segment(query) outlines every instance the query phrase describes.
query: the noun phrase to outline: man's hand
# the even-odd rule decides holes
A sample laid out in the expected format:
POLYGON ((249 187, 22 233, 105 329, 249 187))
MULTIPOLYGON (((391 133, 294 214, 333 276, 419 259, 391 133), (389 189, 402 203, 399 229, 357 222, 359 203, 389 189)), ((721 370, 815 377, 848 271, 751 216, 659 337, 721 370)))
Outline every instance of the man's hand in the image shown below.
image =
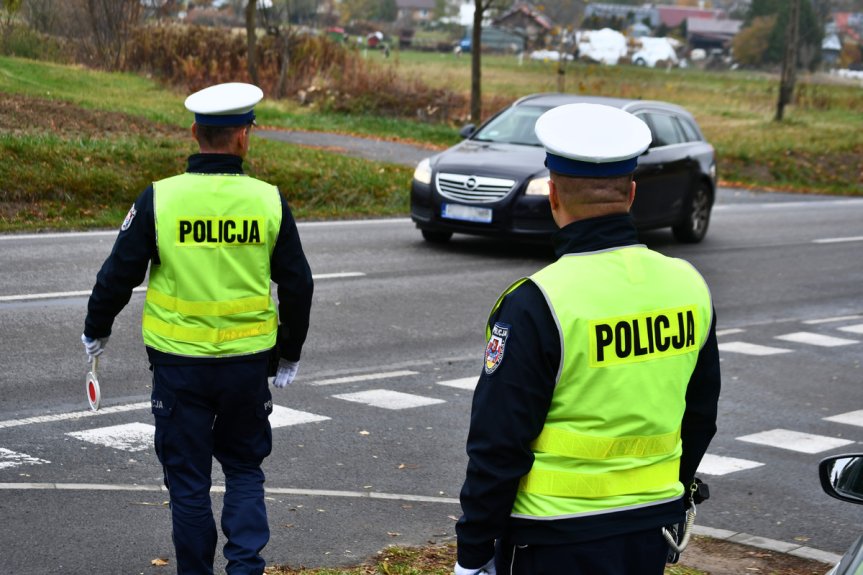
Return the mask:
POLYGON ((461 566, 457 563, 454 568, 454 575, 480 575, 484 574, 491 575, 496 575, 496 571, 494 559, 493 557, 489 562, 480 568, 476 569, 468 569, 461 566))
POLYGON ((299 361, 292 361, 282 358, 279 361, 277 372, 273 381, 273 385, 277 388, 281 389, 292 383, 296 376, 298 369, 299 361))
POLYGON ((81 340, 85 348, 85 351, 88 357, 88 362, 92 362, 93 358, 102 354, 109 338, 108 337, 102 338, 90 338, 83 334, 82 333, 81 340))

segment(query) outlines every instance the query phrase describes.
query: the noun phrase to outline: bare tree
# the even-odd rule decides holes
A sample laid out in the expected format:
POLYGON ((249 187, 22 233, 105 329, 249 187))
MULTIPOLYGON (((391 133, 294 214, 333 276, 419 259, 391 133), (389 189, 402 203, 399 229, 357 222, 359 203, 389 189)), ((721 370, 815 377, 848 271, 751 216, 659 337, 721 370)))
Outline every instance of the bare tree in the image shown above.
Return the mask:
POLYGON ((288 73, 291 63, 291 13, 290 0, 285 0, 285 30, 279 29, 279 40, 281 41, 282 63, 279 69, 279 82, 276 86, 276 98, 284 98, 287 90, 288 77, 288 73))
POLYGON ((122 65, 128 40, 133 29, 139 24, 142 12, 142 5, 140 0, 87 0, 87 10, 90 23, 93 42, 101 64, 110 69, 119 69, 122 65))
POLYGON ((256 22, 257 0, 248 0, 245 10, 245 18, 247 37, 247 67, 252 83, 259 84, 257 65, 256 50, 256 22))
POLYGON ((475 6, 471 39, 471 87, 470 110, 470 119, 472 123, 479 124, 482 116, 481 83, 481 50, 482 22, 487 11, 493 8, 499 7, 503 0, 474 0, 475 6))
POLYGON ((261 28, 266 29, 267 35, 275 37, 275 45, 280 54, 279 73, 273 95, 277 100, 287 96, 288 84, 288 76, 290 68, 290 50, 295 39, 291 19, 299 13, 300 17, 307 16, 316 7, 307 0, 284 0, 280 2, 273 1, 270 5, 265 7, 263 3, 259 2, 257 20, 261 28))
POLYGON ((24 7, 25 16, 30 26, 38 32, 47 33, 55 33, 55 23, 57 22, 58 14, 55 4, 58 0, 28 0, 24 7))
POLYGON ((787 33, 787 39, 783 61, 775 121, 782 121, 785 105, 791 102, 796 80, 797 56, 798 51, 800 8, 800 0, 792 0, 787 33))
POLYGON ((9 39, 16 17, 22 6, 22 0, 0 0, 0 31, 2 31, 2 53, 7 50, 9 39))
POLYGON ((22 12, 30 27, 39 32, 60 37, 78 39, 90 37, 92 27, 88 15, 87 0, 25 0, 22 8, 22 12))

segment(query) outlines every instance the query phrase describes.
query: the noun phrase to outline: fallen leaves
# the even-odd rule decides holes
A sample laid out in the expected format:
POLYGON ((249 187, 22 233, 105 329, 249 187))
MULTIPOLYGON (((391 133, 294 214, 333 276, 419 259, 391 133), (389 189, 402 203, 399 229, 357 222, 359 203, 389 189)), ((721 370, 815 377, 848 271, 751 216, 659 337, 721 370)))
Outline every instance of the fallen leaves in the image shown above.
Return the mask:
POLYGON ((169 560, 164 558, 156 558, 150 561, 152 566, 161 567, 169 565, 169 560))

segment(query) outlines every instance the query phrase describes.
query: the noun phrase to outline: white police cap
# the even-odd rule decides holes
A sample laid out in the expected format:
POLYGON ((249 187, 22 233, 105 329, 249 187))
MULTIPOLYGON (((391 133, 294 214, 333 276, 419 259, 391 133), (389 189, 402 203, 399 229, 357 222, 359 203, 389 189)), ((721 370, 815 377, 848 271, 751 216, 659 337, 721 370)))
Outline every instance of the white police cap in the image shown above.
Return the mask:
POLYGON ((621 109, 605 105, 586 103, 560 105, 544 113, 536 122, 535 131, 538 138, 546 149, 546 166, 552 171, 564 175, 578 177, 611 177, 627 175, 635 171, 638 157, 649 147, 652 138, 650 130, 644 121, 621 109))
POLYGON ((215 85, 201 90, 187 97, 185 101, 185 107, 195 114, 195 122, 201 125, 218 126, 240 126, 254 123, 255 117, 253 108, 263 97, 263 91, 255 85, 235 82, 215 85))

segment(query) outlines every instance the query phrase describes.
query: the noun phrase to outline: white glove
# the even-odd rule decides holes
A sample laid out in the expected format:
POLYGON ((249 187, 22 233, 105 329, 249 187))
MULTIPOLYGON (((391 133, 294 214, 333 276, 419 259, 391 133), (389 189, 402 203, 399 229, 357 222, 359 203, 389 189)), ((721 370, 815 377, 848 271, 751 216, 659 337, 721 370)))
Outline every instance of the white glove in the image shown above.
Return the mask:
POLYGON ((290 361, 284 358, 280 358, 276 375, 273 381, 273 385, 277 388, 281 389, 292 383, 296 376, 298 371, 299 361, 290 361))
POLYGON ((496 575, 496 571, 494 559, 493 557, 487 564, 478 569, 467 569, 461 566, 457 562, 454 568, 454 575, 479 575, 483 574, 492 575, 496 575))
POLYGON ((93 358, 102 354, 109 338, 108 337, 102 338, 90 338, 83 334, 81 336, 81 340, 85 348, 85 351, 88 357, 88 361, 92 362, 93 358))

